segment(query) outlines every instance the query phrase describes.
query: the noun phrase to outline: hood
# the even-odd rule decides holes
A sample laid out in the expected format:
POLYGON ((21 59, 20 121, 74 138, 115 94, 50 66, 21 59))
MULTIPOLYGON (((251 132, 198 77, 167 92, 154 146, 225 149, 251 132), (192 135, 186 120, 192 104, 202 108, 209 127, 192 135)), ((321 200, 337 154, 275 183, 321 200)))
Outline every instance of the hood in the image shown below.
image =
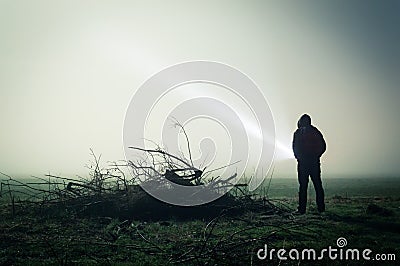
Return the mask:
POLYGON ((311 117, 309 115, 305 114, 303 115, 302 115, 298 121, 297 126, 299 127, 297 128, 311 126, 311 117))

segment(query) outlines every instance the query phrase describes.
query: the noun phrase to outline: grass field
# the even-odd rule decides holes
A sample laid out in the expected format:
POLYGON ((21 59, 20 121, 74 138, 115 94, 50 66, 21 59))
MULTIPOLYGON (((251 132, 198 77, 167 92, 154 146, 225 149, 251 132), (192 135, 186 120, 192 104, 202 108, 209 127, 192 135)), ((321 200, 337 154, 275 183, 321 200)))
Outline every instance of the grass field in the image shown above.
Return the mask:
MULTIPOLYGON (((374 196, 383 197, 381 196, 390 197, 400 197, 400 178, 392 178, 386 177, 378 178, 366 177, 368 178, 341 177, 339 178, 327 178, 323 179, 323 183, 326 196, 329 197, 339 196, 344 197, 376 197, 374 196)), ((292 197, 297 194, 298 186, 297 179, 295 178, 272 178, 269 193, 270 197, 276 198, 277 197, 292 197)), ((311 179, 308 187, 312 188, 309 191, 310 195, 314 195, 311 179)), ((268 180, 266 180, 266 186, 268 186, 268 180)))
POLYGON ((272 179, 268 191, 268 198, 281 211, 276 211, 268 205, 258 208, 249 208, 238 214, 228 210, 220 215, 200 217, 193 219, 182 219, 172 216, 157 220, 109 217, 105 216, 83 216, 61 210, 49 210, 40 206, 18 207, 13 218, 10 204, 3 201, 0 219, 0 265, 7 265, 161 265, 328 265, 398 265, 400 246, 400 179, 390 178, 341 178, 324 180, 327 199, 327 211, 322 214, 317 214, 313 189, 310 182, 308 211, 306 215, 293 215, 290 211, 296 209, 297 199, 297 183, 296 179, 272 179), (281 260, 276 256, 262 260, 257 257, 257 252, 267 246, 268 250, 285 248, 288 253, 290 249, 315 249, 317 253, 327 247, 338 248, 336 241, 341 237, 347 239, 347 245, 342 248, 344 253, 348 249, 371 249, 370 260, 330 259, 326 253, 322 260, 313 260, 309 258, 281 260), (381 255, 387 261, 377 261, 377 254, 381 255))

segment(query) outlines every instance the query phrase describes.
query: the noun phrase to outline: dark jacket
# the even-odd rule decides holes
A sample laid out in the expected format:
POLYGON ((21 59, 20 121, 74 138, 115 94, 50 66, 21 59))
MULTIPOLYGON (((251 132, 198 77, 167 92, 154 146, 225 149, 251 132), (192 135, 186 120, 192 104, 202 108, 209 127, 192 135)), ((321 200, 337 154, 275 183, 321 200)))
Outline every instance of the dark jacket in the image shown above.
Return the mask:
POLYGON ((294 155, 297 160, 318 160, 326 150, 326 143, 321 132, 315 127, 310 124, 306 125, 299 123, 299 128, 295 132, 293 138, 293 143, 292 143, 294 155))

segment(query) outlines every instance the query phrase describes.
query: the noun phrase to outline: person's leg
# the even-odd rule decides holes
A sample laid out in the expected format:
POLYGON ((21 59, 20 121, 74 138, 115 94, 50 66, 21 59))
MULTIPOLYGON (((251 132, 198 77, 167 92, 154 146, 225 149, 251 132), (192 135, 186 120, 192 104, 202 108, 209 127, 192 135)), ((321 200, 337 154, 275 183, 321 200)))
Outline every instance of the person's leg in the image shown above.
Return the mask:
POLYGON ((309 168, 307 164, 303 162, 298 162, 298 172, 299 192, 299 199, 298 212, 301 213, 305 213, 306 211, 307 197, 307 190, 309 179, 309 168))
POLYGON ((319 213, 325 211, 324 192, 323 185, 322 187, 321 174, 320 163, 319 161, 315 163, 314 163, 311 168, 311 179, 313 183, 315 189, 316 195, 316 201, 319 213))

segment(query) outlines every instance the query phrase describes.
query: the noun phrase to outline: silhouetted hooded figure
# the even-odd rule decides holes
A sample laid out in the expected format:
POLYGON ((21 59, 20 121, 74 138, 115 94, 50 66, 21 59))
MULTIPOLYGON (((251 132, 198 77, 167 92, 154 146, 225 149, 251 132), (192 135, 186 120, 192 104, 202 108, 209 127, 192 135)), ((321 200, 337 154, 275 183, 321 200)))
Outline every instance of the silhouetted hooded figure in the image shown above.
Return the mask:
POLYGON ((316 192, 316 200, 319 212, 325 211, 324 195, 324 191, 322 186, 320 164, 320 158, 326 150, 326 144, 322 134, 318 129, 311 124, 311 117, 306 114, 302 115, 297 124, 298 128, 294 133, 293 142, 293 147, 294 155, 298 162, 298 166, 299 196, 299 201, 298 212, 303 215, 306 211, 307 195, 307 189, 310 175, 316 192))

